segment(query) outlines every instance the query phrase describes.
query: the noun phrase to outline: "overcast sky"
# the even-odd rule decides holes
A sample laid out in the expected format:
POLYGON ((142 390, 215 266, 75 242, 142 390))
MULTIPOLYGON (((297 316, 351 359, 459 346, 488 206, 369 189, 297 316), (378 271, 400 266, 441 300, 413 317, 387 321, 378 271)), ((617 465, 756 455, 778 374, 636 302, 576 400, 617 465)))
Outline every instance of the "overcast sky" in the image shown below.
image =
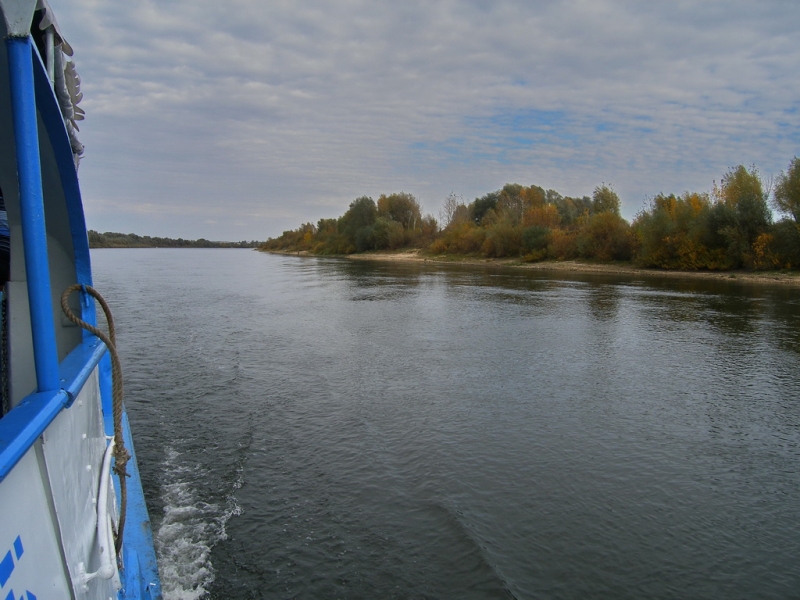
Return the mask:
POLYGON ((554 2, 497 0, 372 2, 357 0, 185 0, 163 1, 51 0, 63 34, 73 47, 84 94, 81 139, 87 150, 79 172, 89 227, 97 230, 216 240, 266 239, 308 221, 341 215, 355 197, 403 191, 417 195, 425 211, 436 214, 451 190, 468 201, 511 182, 554 189, 565 195, 590 195, 596 184, 611 183, 622 199, 624 216, 630 219, 657 192, 707 191, 731 166, 755 164, 766 178, 784 169, 800 149, 800 7, 797 1, 708 0, 655 2, 596 0, 554 2))

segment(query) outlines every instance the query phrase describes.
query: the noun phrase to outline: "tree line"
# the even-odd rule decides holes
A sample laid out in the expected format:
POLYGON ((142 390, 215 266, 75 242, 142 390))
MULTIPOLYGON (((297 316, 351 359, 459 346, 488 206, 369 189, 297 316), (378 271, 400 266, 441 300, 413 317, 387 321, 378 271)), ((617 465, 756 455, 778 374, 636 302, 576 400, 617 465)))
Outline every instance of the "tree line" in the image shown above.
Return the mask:
POLYGON ((347 254, 372 250, 423 249, 433 255, 453 254, 492 257, 517 257, 526 261, 581 259, 596 261, 630 261, 639 266, 686 270, 771 269, 800 269, 800 161, 795 157, 773 182, 763 180, 755 167, 738 166, 727 171, 711 191, 654 196, 629 224, 620 214, 620 199, 611 185, 597 185, 591 196, 571 197, 534 185, 511 184, 466 203, 454 193, 445 200, 438 218, 422 214, 418 200, 408 192, 380 196, 377 202, 366 196, 355 199, 342 217, 309 223, 264 242, 259 248, 272 251, 305 251, 315 254, 347 254), (782 217, 776 222, 770 206, 782 217))
POLYGON ((176 239, 160 237, 142 236, 132 233, 125 233, 109 232, 101 233, 89 229, 88 234, 90 248, 151 248, 155 247, 164 248, 259 248, 264 242, 254 241, 228 242, 210 241, 203 238, 195 240, 176 239))

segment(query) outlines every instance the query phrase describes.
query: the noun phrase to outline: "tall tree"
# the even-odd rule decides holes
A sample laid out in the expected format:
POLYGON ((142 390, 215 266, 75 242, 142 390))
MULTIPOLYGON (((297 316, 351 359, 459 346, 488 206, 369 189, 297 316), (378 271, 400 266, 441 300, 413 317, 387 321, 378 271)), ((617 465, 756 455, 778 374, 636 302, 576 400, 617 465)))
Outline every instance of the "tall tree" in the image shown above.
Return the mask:
POLYGON ((742 165, 731 169, 723 178, 719 186, 715 185, 713 193, 718 199, 709 216, 710 229, 726 241, 728 257, 732 266, 752 266, 753 244, 758 236, 768 228, 771 222, 771 217, 761 179, 756 168, 752 166, 749 170, 742 165))
POLYGON ((460 207, 464 206, 462 197, 453 192, 451 192, 444 201, 440 214, 440 219, 443 230, 455 223, 460 207))
POLYGON ((497 206, 500 195, 500 191, 491 192, 479 198, 477 198, 469 205, 470 216, 476 225, 480 225, 483 218, 489 210, 494 210, 497 206))
POLYGON ((782 172, 778 175, 774 193, 774 203, 776 208, 781 212, 786 213, 792 216, 796 223, 800 224, 800 159, 794 157, 789 165, 787 174, 782 172))
POLYGON ((377 208, 372 198, 367 196, 363 196, 355 200, 351 203, 347 212, 338 220, 338 230, 349 238, 354 243, 359 230, 372 225, 377 218, 377 208))
POLYGON ((499 193, 498 201, 495 210, 515 224, 520 222, 524 213, 525 205, 525 188, 519 184, 506 184, 499 193))
POLYGON ((387 195, 380 195, 377 205, 378 215, 400 223, 405 230, 414 230, 421 223, 421 211, 419 203, 414 195, 403 192, 387 195))
POLYGON ((608 212, 618 215, 620 214, 620 207, 621 203, 619 197, 612 187, 603 183, 601 186, 597 186, 594 191, 592 197, 592 213, 597 214, 608 212))

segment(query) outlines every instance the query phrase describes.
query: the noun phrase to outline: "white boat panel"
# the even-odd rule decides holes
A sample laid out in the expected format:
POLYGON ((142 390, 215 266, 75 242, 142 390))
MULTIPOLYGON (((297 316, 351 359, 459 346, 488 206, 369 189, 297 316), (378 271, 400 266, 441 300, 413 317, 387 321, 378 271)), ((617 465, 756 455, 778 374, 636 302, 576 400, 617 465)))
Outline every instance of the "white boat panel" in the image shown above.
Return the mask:
POLYGON ((65 556, 77 600, 100 600, 116 596, 113 580, 94 578, 84 587, 81 583, 81 572, 95 572, 101 565, 97 535, 97 502, 101 476, 108 477, 108 473, 101 474, 103 459, 107 444, 104 434, 97 369, 96 367, 71 407, 63 410, 43 434, 43 450, 65 556))
POLYGON ((34 597, 38 600, 63 600, 71 597, 70 585, 64 570, 55 525, 49 517, 52 513, 48 501, 43 478, 34 446, 20 460, 16 466, 0 484, 0 504, 3 508, 3 517, 0 521, 0 598, 25 598, 34 597))

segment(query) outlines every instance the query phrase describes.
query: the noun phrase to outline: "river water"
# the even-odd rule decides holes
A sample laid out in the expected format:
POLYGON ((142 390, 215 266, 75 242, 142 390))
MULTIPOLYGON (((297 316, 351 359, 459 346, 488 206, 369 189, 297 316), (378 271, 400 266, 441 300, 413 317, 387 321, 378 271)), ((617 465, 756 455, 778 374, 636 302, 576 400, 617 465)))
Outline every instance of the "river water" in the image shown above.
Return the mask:
POLYGON ((125 372, 126 400, 155 534, 166 599, 217 598, 800 598, 800 304, 797 291, 722 282, 549 274, 476 267, 387 263, 268 255, 246 250, 118 249, 92 251, 96 285, 114 309, 125 372))

